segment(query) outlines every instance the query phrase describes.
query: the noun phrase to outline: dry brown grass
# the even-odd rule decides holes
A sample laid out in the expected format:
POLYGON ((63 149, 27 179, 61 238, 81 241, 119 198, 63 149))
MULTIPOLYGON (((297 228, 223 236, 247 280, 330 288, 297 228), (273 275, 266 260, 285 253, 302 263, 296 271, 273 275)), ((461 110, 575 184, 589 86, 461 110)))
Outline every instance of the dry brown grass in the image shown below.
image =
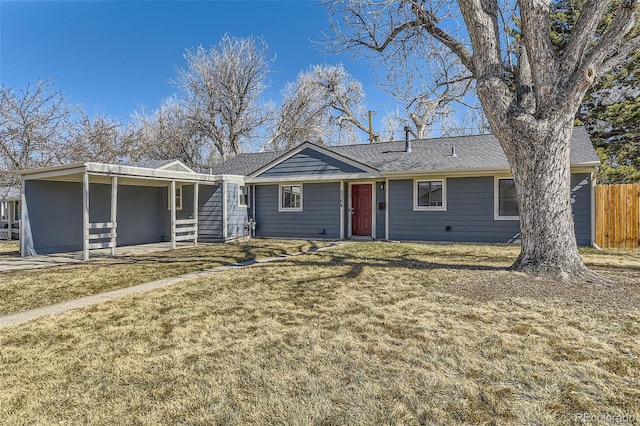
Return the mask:
POLYGON ((15 241, 8 241, 0 240, 0 258, 7 257, 13 257, 19 255, 19 242, 14 240, 15 241))
POLYGON ((301 240, 269 240, 255 239, 250 242, 241 242, 226 244, 211 244, 112 259, 97 259, 86 262, 33 270, 8 271, 0 274, 0 315, 5 315, 73 299, 169 277, 251 259, 261 258, 302 251, 329 244, 329 242, 313 242, 301 240))
MULTIPOLYGON (((363 243, 267 265, 226 272, 150 293, 0 330, 0 424, 301 424, 478 424, 549 425, 584 424, 579 416, 615 416, 640 420, 640 314, 637 307, 589 303, 547 292, 557 284, 503 271, 518 253, 516 248, 504 247, 363 243), (495 296, 464 290, 478 282, 489 292, 492 282, 498 284, 495 296), (517 294, 521 287, 537 288, 524 297, 517 294)), ((601 272, 622 279, 636 301, 640 283, 635 253, 614 255, 629 269, 618 271, 599 265, 601 272)), ((591 264, 599 263, 596 253, 584 255, 591 264)), ((607 287, 595 290, 607 298, 607 287)))

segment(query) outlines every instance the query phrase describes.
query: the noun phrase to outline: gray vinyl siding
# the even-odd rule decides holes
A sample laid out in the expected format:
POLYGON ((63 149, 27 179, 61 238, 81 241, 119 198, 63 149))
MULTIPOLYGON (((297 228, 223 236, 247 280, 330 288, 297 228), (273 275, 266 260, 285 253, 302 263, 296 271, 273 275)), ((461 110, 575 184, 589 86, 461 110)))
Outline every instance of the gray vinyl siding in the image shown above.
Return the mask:
POLYGON ((199 185, 198 237, 199 241, 206 242, 218 242, 222 240, 222 184, 214 185, 199 185))
MULTIPOLYGON (((83 243, 82 218, 82 184, 70 182, 36 181, 25 181, 25 196, 27 200, 27 220, 25 244, 25 254, 43 254, 82 250, 83 243)), ((162 188, 129 186, 120 185, 118 189, 117 232, 117 244, 121 246, 157 242, 161 241, 164 226, 160 212, 163 198, 162 188)), ((111 185, 102 184, 90 184, 90 222, 108 222, 110 218, 111 185)))
POLYGON ((519 221, 494 221, 494 206, 493 177, 478 177, 476 178, 450 178, 446 180, 447 211, 413 211, 413 180, 390 180, 389 185, 389 207, 390 239, 397 240, 462 241, 467 242, 509 242, 519 235, 519 221), (448 225, 452 231, 445 230, 448 225))
POLYGON ((24 224, 25 240, 25 255, 42 254, 81 250, 83 234, 82 225, 82 183, 40 181, 24 181, 24 193, 28 217, 24 224))
MULTIPOLYGON (((446 183, 447 211, 413 211, 413 180, 393 180, 389 182, 389 207, 390 239, 399 240, 414 240, 501 243, 519 241, 519 221, 503 220, 494 220, 494 177, 472 177, 468 178, 447 178, 446 183)), ((590 245, 591 222, 590 217, 590 189, 589 176, 585 174, 572 176, 572 197, 574 201, 574 216, 577 241, 579 245, 590 245)))
MULTIPOLYGON (((180 220, 193 218, 194 211, 193 206, 194 188, 193 184, 182 184, 177 183, 176 187, 181 186, 182 190, 182 209, 176 209, 176 219, 180 220)), ((162 241, 170 241, 171 237, 171 215, 169 197, 170 186, 162 187, 162 193, 163 203, 161 211, 162 213, 163 227, 164 231, 162 237, 162 241)), ((201 193, 202 185, 199 186, 199 200, 202 196, 201 193)))
MULTIPOLYGON (((166 200, 163 196, 162 188, 156 187, 130 186, 118 185, 117 232, 117 245, 121 246, 150 243, 160 242, 165 231, 165 226, 159 213, 166 204, 166 200)), ((99 209, 101 213, 110 209, 110 195, 111 189, 110 185, 94 185, 102 187, 101 199, 103 203, 99 209)), ((89 211, 95 211, 92 206, 89 211)), ((89 191, 93 191, 93 184, 89 191)))
POLYGON ((260 237, 284 237, 318 239, 316 238, 340 239, 340 183, 335 183, 304 183, 303 188, 302 199, 303 211, 285 212, 278 211, 279 195, 278 197, 279 185, 256 185, 256 235, 260 237))
POLYGON ((325 154, 309 148, 306 148, 297 154, 259 175, 261 177, 275 177, 298 176, 321 175, 365 173, 365 171, 352 165, 343 162, 325 154))
POLYGON ((374 192, 376 198, 375 201, 376 227, 376 239, 385 239, 385 210, 381 210, 380 207, 381 203, 385 203, 385 194, 386 188, 381 190, 381 185, 383 185, 385 181, 376 182, 376 188, 374 192))
POLYGON ((571 180, 571 195, 577 244, 580 246, 588 246, 592 244, 591 237, 591 179, 590 174, 573 174, 571 180))
POLYGON ((233 239, 243 237, 247 235, 245 226, 247 223, 249 216, 249 211, 250 207, 243 206, 239 206, 239 184, 233 183, 227 183, 227 238, 233 239))

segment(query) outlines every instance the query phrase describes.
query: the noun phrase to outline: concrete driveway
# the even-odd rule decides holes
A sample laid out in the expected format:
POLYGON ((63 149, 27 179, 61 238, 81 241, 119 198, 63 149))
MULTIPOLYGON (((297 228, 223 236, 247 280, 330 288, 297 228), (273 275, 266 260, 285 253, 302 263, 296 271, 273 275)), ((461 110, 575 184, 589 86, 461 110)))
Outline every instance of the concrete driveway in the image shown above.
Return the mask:
MULTIPOLYGON (((76 252, 60 253, 48 255, 39 255, 23 257, 0 257, 0 272, 48 267, 80 262, 82 262, 82 252, 76 252)), ((127 256, 148 254, 154 252, 170 250, 172 245, 168 242, 119 247, 116 248, 116 256, 127 256)), ((110 257, 110 249, 100 249, 90 251, 90 259, 106 258, 110 257)), ((193 243, 179 243, 176 248, 181 248, 193 246, 193 243)))

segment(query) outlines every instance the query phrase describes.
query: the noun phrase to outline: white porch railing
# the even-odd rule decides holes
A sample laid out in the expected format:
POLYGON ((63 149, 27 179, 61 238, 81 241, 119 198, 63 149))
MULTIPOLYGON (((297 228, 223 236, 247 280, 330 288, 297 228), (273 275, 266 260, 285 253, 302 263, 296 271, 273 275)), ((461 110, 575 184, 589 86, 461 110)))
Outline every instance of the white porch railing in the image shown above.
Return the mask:
POLYGON ((198 223, 197 219, 183 219, 179 220, 175 220, 175 226, 173 230, 175 237, 175 241, 192 241, 197 245, 198 223))
POLYGON ((117 222, 104 222, 102 223, 90 223, 86 230, 86 234, 89 241, 86 248, 90 250, 94 249, 113 248, 116 248, 117 230, 117 222), (105 231, 98 233, 91 233, 91 231, 96 229, 105 231), (93 242, 90 241, 102 240, 103 241, 93 242))

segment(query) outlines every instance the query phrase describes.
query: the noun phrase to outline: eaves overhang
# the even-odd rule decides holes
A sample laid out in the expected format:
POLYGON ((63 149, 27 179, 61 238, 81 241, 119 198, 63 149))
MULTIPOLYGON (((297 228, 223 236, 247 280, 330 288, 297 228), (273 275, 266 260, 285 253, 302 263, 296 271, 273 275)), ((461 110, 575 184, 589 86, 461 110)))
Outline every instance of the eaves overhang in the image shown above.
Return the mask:
POLYGON ((322 182, 348 180, 371 179, 381 178, 381 173, 355 173, 351 174, 309 175, 294 175, 271 177, 247 177, 244 181, 248 184, 281 183, 284 182, 322 182))

